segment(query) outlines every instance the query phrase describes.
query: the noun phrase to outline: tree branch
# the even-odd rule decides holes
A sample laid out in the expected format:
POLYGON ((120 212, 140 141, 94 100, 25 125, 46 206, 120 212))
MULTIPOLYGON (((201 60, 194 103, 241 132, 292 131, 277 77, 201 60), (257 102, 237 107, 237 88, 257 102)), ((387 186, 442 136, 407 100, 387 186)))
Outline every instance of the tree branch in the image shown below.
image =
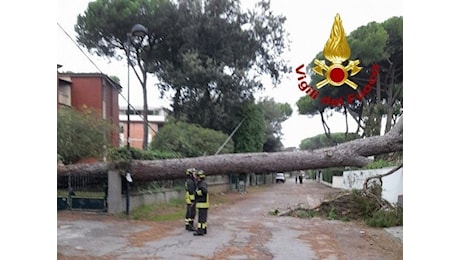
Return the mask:
POLYGON ((368 184, 370 180, 378 178, 380 181, 380 185, 383 186, 383 183, 382 178, 386 176, 390 175, 397 171, 403 167, 403 164, 401 164, 398 166, 386 173, 385 174, 368 177, 365 181, 363 185, 363 192, 368 196, 372 197, 380 204, 381 208, 385 207, 385 206, 393 208, 394 207, 387 202, 386 202, 381 198, 380 198, 375 194, 369 191, 369 189, 368 184))

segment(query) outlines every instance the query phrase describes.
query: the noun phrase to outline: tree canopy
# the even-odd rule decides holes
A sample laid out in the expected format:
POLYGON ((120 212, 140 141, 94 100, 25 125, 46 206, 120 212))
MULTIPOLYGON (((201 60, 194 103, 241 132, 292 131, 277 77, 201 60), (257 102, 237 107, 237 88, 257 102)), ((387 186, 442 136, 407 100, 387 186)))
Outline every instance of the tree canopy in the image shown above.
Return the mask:
POLYGON ((88 8, 83 15, 79 15, 75 29, 77 33, 77 41, 89 50, 106 57, 120 59, 127 55, 133 56, 131 66, 139 68, 139 73, 135 71, 142 84, 144 96, 144 118, 147 118, 147 73, 153 73, 160 81, 159 88, 162 94, 172 93, 173 118, 190 123, 197 124, 205 128, 214 129, 229 134, 241 119, 237 116, 248 101, 254 101, 253 92, 264 87, 261 81, 262 75, 268 75, 274 84, 279 83, 283 75, 291 70, 281 55, 288 46, 287 34, 283 27, 285 17, 274 13, 270 8, 270 0, 261 0, 250 10, 243 10, 239 1, 225 0, 180 0, 176 1, 160 0, 97 0, 88 4, 88 8), (134 24, 143 24, 148 30, 148 34, 145 38, 137 39, 135 48, 127 44, 127 34, 134 24))
POLYGON ((264 126, 265 128, 264 119, 264 113, 261 107, 252 102, 247 102, 244 106, 240 108, 238 115, 239 118, 242 118, 241 122, 241 126, 238 128, 233 137, 235 148, 235 153, 257 152, 261 152, 263 148, 264 140, 264 126))
MULTIPOLYGON (((195 157, 207 155, 214 155, 219 150, 220 146, 224 144, 228 137, 226 134, 218 131, 203 128, 197 125, 181 122, 171 121, 166 124, 160 129, 151 144, 152 150, 158 150, 160 151, 178 154, 182 157, 195 157)), ((230 139, 220 151, 221 154, 229 153, 233 153, 234 149, 233 141, 230 139)))
POLYGON ((293 111, 291 107, 288 103, 279 103, 275 102, 274 98, 265 97, 258 101, 257 105, 261 107, 264 115, 265 132, 265 140, 263 144, 263 152, 272 152, 281 151, 283 147, 281 140, 282 135, 282 126, 281 124, 291 116, 293 111))
POLYGON ((229 135, 241 119, 237 115, 246 102, 253 100, 253 91, 263 88, 260 78, 262 74, 268 74, 272 79, 274 84, 279 82, 283 74, 289 72, 286 62, 280 58, 287 44, 286 34, 283 27, 285 17, 275 15, 270 9, 270 1, 260 1, 251 11, 246 11, 241 8, 239 1, 221 0, 213 0, 199 1, 179 1, 164 22, 170 26, 161 25, 153 29, 161 40, 156 46, 152 57, 155 61, 150 69, 158 76, 161 82, 160 87, 163 92, 171 91, 174 95, 172 103, 174 117, 212 129, 221 130, 229 135))
POLYGON ((153 61, 149 58, 153 50, 153 46, 159 39, 154 37, 154 32, 148 29, 152 27, 152 23, 155 17, 161 15, 163 10, 171 6, 170 2, 166 0, 97 0, 89 3, 83 15, 78 15, 75 30, 77 34, 77 42, 88 49, 92 53, 112 59, 120 60, 126 57, 128 60, 128 66, 132 67, 135 74, 141 84, 143 96, 143 107, 142 116, 144 119, 143 150, 147 149, 148 139, 148 126, 147 115, 148 111, 147 90, 147 69, 153 61), (135 24, 141 24, 147 27, 146 35, 136 35, 131 31, 135 24))
POLYGON ((329 138, 324 134, 320 134, 310 138, 307 138, 302 140, 299 148, 302 150, 311 150, 323 148, 332 146, 352 140, 361 138, 361 136, 355 133, 332 133, 329 138))

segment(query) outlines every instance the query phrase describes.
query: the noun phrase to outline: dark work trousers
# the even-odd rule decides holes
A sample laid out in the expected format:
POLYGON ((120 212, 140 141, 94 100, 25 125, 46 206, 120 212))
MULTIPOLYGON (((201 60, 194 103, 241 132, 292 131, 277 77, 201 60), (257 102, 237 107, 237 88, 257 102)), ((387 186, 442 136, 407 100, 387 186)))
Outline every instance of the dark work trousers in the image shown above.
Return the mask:
POLYGON ((196 208, 195 203, 189 203, 191 204, 187 204, 186 209, 186 214, 185 218, 186 220, 186 224, 188 227, 193 228, 194 224, 194 220, 196 215, 196 208))
POLYGON ((198 208, 198 224, 197 228, 198 232, 203 232, 205 235, 207 232, 207 222, 208 208, 198 208))

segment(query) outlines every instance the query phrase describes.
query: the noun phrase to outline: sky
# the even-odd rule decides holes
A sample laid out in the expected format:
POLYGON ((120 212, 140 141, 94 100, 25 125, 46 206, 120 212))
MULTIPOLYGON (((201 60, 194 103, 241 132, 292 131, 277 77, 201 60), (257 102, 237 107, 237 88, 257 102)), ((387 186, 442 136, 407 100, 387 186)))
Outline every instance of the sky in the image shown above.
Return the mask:
MULTIPOLYGON (((276 13, 286 17, 285 28, 289 35, 290 49, 285 51, 284 57, 293 69, 302 64, 308 64, 323 47, 328 38, 336 13, 340 14, 345 33, 348 34, 359 27, 373 21, 382 22, 394 16, 403 16, 403 10, 402 0, 380 1, 366 1, 362 0, 348 1, 338 0, 323 2, 325 1, 294 1, 272 0, 271 9, 276 13)), ((76 39, 74 29, 77 15, 83 13, 90 1, 86 0, 58 0, 57 27, 57 63, 63 65, 61 71, 86 72, 99 72, 99 68, 106 75, 115 75, 120 78, 121 84, 124 88, 119 100, 121 106, 126 106, 127 90, 127 68, 126 61, 113 61, 90 54, 84 49, 80 50, 75 44, 76 39), (86 57, 90 57, 91 61, 86 57)), ((287 75, 280 85, 274 88, 269 81, 265 81, 265 91, 256 93, 256 97, 273 97, 276 102, 289 103, 293 110, 293 115, 282 124, 282 140, 284 147, 298 147, 302 139, 325 133, 319 116, 311 117, 298 114, 296 103, 303 94, 297 87, 297 79, 293 73, 287 75)), ((148 106, 162 106, 169 107, 170 102, 167 98, 161 99, 155 84, 156 80, 153 76, 148 79, 148 106)), ((140 84, 131 71, 130 82, 130 103, 140 107, 143 103, 140 84)), ((344 132, 346 127, 344 115, 334 114, 327 121, 332 132, 344 132)), ((243 8, 251 8, 256 1, 241 1, 243 8)), ((349 120, 349 131, 356 131, 356 124, 353 120, 349 120)))

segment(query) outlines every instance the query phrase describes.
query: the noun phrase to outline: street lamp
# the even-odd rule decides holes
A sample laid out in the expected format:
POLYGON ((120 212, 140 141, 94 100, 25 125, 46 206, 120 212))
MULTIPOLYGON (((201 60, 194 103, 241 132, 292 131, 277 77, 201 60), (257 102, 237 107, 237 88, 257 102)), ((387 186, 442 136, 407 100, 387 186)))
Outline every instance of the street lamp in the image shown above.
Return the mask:
POLYGON ((129 154, 129 158, 131 158, 130 149, 130 67, 131 63, 130 58, 130 49, 133 43, 133 40, 137 39, 142 41, 142 39, 148 34, 147 30, 143 25, 139 24, 135 24, 132 28, 130 32, 127 33, 127 49, 128 73, 127 77, 128 81, 127 86, 128 90, 127 99, 128 106, 127 113, 127 150, 129 154))
MULTIPOLYGON (((127 110, 127 148, 128 158, 129 162, 128 167, 126 174, 126 215, 129 215, 129 184, 132 180, 130 172, 131 155, 130 146, 130 64, 131 66, 130 53, 131 47, 134 43, 141 44, 144 38, 148 33, 147 29, 143 25, 139 24, 135 24, 132 28, 130 32, 127 33, 127 38, 126 42, 127 46, 127 62, 128 68, 127 81, 128 79, 127 86, 127 101, 128 105, 127 110)), ((140 46, 134 46, 137 48, 140 46)))

